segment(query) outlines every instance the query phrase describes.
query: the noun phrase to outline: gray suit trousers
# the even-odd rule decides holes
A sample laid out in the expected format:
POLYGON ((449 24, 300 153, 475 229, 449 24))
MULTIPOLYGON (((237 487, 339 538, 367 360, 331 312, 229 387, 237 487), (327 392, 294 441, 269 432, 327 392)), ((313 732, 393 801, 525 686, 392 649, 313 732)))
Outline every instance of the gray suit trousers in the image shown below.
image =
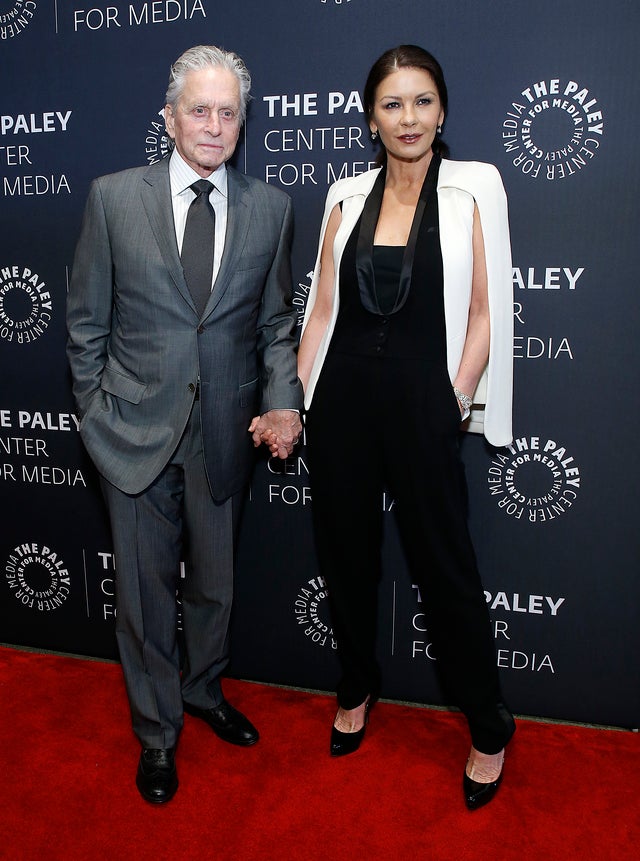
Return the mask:
POLYGON ((228 630, 233 590, 234 540, 240 504, 237 495, 217 504, 212 498, 204 466, 199 405, 197 400, 182 438, 171 461, 149 488, 139 494, 127 495, 102 478, 102 487, 109 511, 115 555, 117 612, 116 633, 135 732, 144 748, 166 748, 175 746, 183 723, 183 700, 204 709, 219 704, 223 699, 219 677, 228 662, 228 630), (178 642, 179 607, 176 594, 178 589, 182 598, 181 615, 185 652, 181 676, 178 642), (185 560, 184 577, 180 576, 180 561, 185 560))

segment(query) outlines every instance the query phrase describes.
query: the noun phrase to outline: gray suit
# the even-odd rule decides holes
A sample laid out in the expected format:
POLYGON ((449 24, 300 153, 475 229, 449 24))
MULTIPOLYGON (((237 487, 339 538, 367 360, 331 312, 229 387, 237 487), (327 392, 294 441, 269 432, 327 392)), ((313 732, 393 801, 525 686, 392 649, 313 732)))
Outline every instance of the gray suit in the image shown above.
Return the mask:
POLYGON ((230 508, 248 483, 255 453, 247 429, 252 417, 272 409, 301 408, 302 394, 296 367, 289 256, 292 226, 291 201, 283 192, 228 168, 228 214, 225 246, 220 270, 205 311, 200 319, 184 278, 175 235, 167 160, 98 179, 92 184, 77 249, 68 299, 68 351, 82 439, 100 474, 110 511, 116 556, 118 603, 117 634, 136 732, 145 747, 171 747, 182 724, 182 698, 206 709, 221 699, 218 677, 227 660, 226 638, 232 590, 233 532, 237 511, 230 508), (183 623, 187 640, 186 665, 180 692, 174 624, 178 561, 182 554, 190 558, 183 590, 183 623), (188 495, 176 476, 193 469, 198 475, 188 495))
POLYGON ((132 495, 145 489, 164 468, 182 436, 194 399, 195 384, 200 377, 203 439, 208 477, 215 500, 226 499, 246 486, 253 461, 253 449, 247 428, 252 417, 274 408, 300 408, 301 398, 292 338, 293 317, 288 299, 291 285, 289 259, 292 220, 290 199, 283 192, 228 168, 229 194, 227 235, 221 267, 210 300, 200 321, 185 281, 175 238, 167 159, 146 168, 137 168, 97 179, 92 185, 76 255, 68 300, 69 354, 83 440, 100 473, 113 485, 132 495))

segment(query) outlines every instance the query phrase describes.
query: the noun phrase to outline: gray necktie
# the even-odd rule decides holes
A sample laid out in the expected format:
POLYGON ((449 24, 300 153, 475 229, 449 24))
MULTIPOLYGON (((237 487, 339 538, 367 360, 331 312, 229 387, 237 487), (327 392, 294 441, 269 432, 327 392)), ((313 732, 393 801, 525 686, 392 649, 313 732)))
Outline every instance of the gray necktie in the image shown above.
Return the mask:
POLYGON ((214 211, 209 201, 209 195, 214 186, 209 180, 201 179, 190 186, 197 196, 191 203, 187 215, 181 255, 181 260, 187 285, 201 317, 211 292, 213 267, 215 217, 214 211))

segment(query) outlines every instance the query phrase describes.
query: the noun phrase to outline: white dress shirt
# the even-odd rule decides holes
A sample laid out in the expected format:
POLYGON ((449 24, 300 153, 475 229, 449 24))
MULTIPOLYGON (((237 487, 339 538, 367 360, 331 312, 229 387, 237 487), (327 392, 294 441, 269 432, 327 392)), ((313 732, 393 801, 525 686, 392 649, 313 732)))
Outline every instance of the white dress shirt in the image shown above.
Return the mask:
MULTIPOLYGON (((196 196, 190 187, 195 182, 203 178, 185 162, 175 148, 170 157, 169 171, 174 222, 178 249, 181 254, 187 214, 191 203, 196 196)), ((215 218, 214 258, 213 263, 212 288, 219 271, 226 236, 228 201, 228 187, 226 166, 224 163, 206 178, 215 185, 209 196, 209 200, 214 210, 215 218)))

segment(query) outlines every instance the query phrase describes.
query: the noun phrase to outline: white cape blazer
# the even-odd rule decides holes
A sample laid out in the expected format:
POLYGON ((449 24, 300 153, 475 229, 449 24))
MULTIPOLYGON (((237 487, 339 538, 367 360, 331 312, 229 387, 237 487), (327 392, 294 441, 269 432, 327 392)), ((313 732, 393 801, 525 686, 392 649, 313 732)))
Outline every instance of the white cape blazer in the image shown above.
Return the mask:
MULTIPOLYGON (((470 418, 463 426, 467 430, 483 434, 495 446, 508 445, 512 440, 513 332, 513 291, 511 255, 506 196, 499 173, 493 165, 479 162, 459 162, 442 159, 437 186, 441 250, 443 261, 445 319, 447 342, 447 365, 451 380, 455 380, 465 343, 472 286, 472 231, 474 203, 478 206, 484 238, 487 271, 491 337, 488 362, 476 390, 470 418)), ((321 230, 318 251, 303 324, 303 332, 316 300, 322 247, 329 215, 337 204, 342 203, 342 219, 335 238, 333 253, 335 276, 332 316, 318 349, 305 395, 305 408, 309 408, 334 329, 339 307, 338 279, 342 254, 379 172, 379 168, 357 176, 339 180, 328 190, 321 230)))

